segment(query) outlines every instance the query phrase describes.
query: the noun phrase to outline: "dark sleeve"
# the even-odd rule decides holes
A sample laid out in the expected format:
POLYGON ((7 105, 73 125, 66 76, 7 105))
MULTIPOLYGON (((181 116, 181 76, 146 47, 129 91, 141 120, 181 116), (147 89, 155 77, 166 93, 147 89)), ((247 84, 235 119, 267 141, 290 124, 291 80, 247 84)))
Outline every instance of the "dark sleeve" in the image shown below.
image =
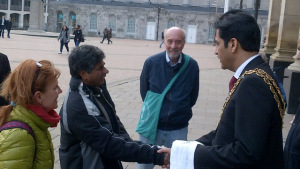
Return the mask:
POLYGON ((215 135, 215 130, 214 130, 209 133, 203 136, 196 140, 197 141, 205 145, 206 146, 211 146, 212 144, 212 140, 214 139, 215 135))
MULTIPOLYGON (((197 146, 195 153, 194 164, 196 168, 206 167, 209 168, 247 168, 246 166, 257 163, 257 161, 261 159, 266 146, 267 146, 271 127, 272 129, 271 123, 277 123, 272 120, 274 113, 280 113, 276 109, 276 104, 274 100, 273 95, 263 79, 255 75, 247 75, 251 78, 244 78, 236 91, 235 106, 233 111, 235 111, 233 119, 236 127, 234 129, 234 141, 222 146, 218 145, 210 146, 197 146)), ((220 130, 220 124, 217 129, 220 130)))
POLYGON ((194 68, 192 69, 196 71, 193 72, 194 77, 194 81, 193 88, 191 92, 191 107, 194 106, 197 100, 199 93, 199 67, 196 61, 193 60, 193 64, 192 62, 194 68))
POLYGON ((146 94, 149 89, 149 80, 148 82, 149 77, 148 77, 150 72, 149 72, 150 70, 149 69, 150 65, 149 67, 149 62, 147 59, 144 64, 140 78, 140 94, 141 96, 143 101, 144 101, 146 94))
MULTIPOLYGON (((145 144, 141 145, 135 142, 128 141, 119 135, 110 131, 111 130, 107 127, 108 123, 105 118, 88 114, 84 104, 82 101, 74 100, 76 101, 72 103, 80 103, 71 105, 73 96, 70 95, 68 103, 68 115, 69 128, 72 133, 77 137, 77 139, 81 140, 87 144, 96 151, 101 154, 107 157, 114 159, 118 159, 124 161, 130 162, 149 163, 153 163, 159 165, 163 165, 164 154, 158 154, 157 152, 158 148, 156 146, 152 146, 145 144), (69 112, 72 112, 71 116, 69 112)), ((91 111, 90 114, 94 114, 91 111)))

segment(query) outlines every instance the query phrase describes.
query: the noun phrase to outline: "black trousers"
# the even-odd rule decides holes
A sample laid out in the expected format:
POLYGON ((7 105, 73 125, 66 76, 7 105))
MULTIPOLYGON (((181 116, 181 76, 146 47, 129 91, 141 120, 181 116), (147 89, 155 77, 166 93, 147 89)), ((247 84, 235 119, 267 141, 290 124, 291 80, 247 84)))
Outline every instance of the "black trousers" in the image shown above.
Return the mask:
POLYGON ((64 44, 67 50, 68 53, 69 51, 68 43, 63 43, 61 40, 60 43, 60 52, 62 52, 63 46, 64 44))

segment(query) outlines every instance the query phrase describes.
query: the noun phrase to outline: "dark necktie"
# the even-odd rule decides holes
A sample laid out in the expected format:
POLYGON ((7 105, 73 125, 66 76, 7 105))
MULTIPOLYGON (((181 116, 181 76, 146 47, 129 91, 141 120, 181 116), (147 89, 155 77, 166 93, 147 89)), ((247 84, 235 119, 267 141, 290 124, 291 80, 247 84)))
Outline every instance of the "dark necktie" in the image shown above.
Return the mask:
POLYGON ((233 87, 234 85, 237 80, 234 76, 233 76, 230 81, 229 84, 229 92, 233 87))

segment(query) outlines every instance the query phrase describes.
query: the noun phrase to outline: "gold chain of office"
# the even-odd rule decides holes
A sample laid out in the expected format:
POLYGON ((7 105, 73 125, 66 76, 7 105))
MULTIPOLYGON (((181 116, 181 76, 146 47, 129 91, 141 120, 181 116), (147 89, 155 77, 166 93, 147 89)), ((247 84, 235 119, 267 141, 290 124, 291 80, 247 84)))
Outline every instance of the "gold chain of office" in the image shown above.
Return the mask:
POLYGON ((232 95, 235 91, 237 87, 241 81, 244 77, 244 76, 249 75, 254 73, 263 79, 265 82, 269 87, 274 96, 274 98, 277 104, 278 108, 280 112, 281 119, 283 125, 283 120, 285 113, 285 104, 282 93, 274 79, 267 73, 264 70, 256 68, 257 69, 247 71, 240 77, 234 85, 227 98, 224 104, 222 109, 222 113, 220 117, 222 117, 222 115, 232 95))

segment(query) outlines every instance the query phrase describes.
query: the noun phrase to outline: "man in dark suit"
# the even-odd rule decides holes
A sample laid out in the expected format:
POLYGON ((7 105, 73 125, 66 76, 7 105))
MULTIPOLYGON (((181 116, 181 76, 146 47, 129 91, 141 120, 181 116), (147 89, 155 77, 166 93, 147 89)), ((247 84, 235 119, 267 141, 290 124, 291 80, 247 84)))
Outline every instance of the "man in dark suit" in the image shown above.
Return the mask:
POLYGON ((11 18, 10 16, 8 20, 7 19, 5 24, 7 31, 7 37, 10 38, 10 32, 12 27, 12 23, 11 18))
MULTIPOLYGON (((269 66, 258 54, 260 45, 260 30, 254 17, 245 12, 238 10, 231 10, 219 18, 215 23, 216 37, 215 35, 216 46, 215 53, 220 60, 222 69, 227 69, 235 72, 234 76, 238 81, 230 83, 232 87, 224 104, 222 113, 217 129, 195 140, 200 142, 204 145, 199 144, 190 149, 191 147, 174 142, 171 151, 171 166, 184 162, 184 158, 177 158, 178 160, 172 163, 172 158, 179 156, 188 156, 193 155, 193 160, 188 163, 193 163, 195 169, 205 168, 214 169, 284 169, 283 156, 282 125, 282 120, 285 108, 283 98, 277 83, 269 66), (189 149, 186 154, 173 154, 172 151, 179 149, 189 149)), ((164 153, 168 150, 160 150, 164 153)))
POLYGON ((6 22, 5 17, 4 14, 0 20, 0 37, 1 35, 3 39, 4 37, 5 24, 6 22))

